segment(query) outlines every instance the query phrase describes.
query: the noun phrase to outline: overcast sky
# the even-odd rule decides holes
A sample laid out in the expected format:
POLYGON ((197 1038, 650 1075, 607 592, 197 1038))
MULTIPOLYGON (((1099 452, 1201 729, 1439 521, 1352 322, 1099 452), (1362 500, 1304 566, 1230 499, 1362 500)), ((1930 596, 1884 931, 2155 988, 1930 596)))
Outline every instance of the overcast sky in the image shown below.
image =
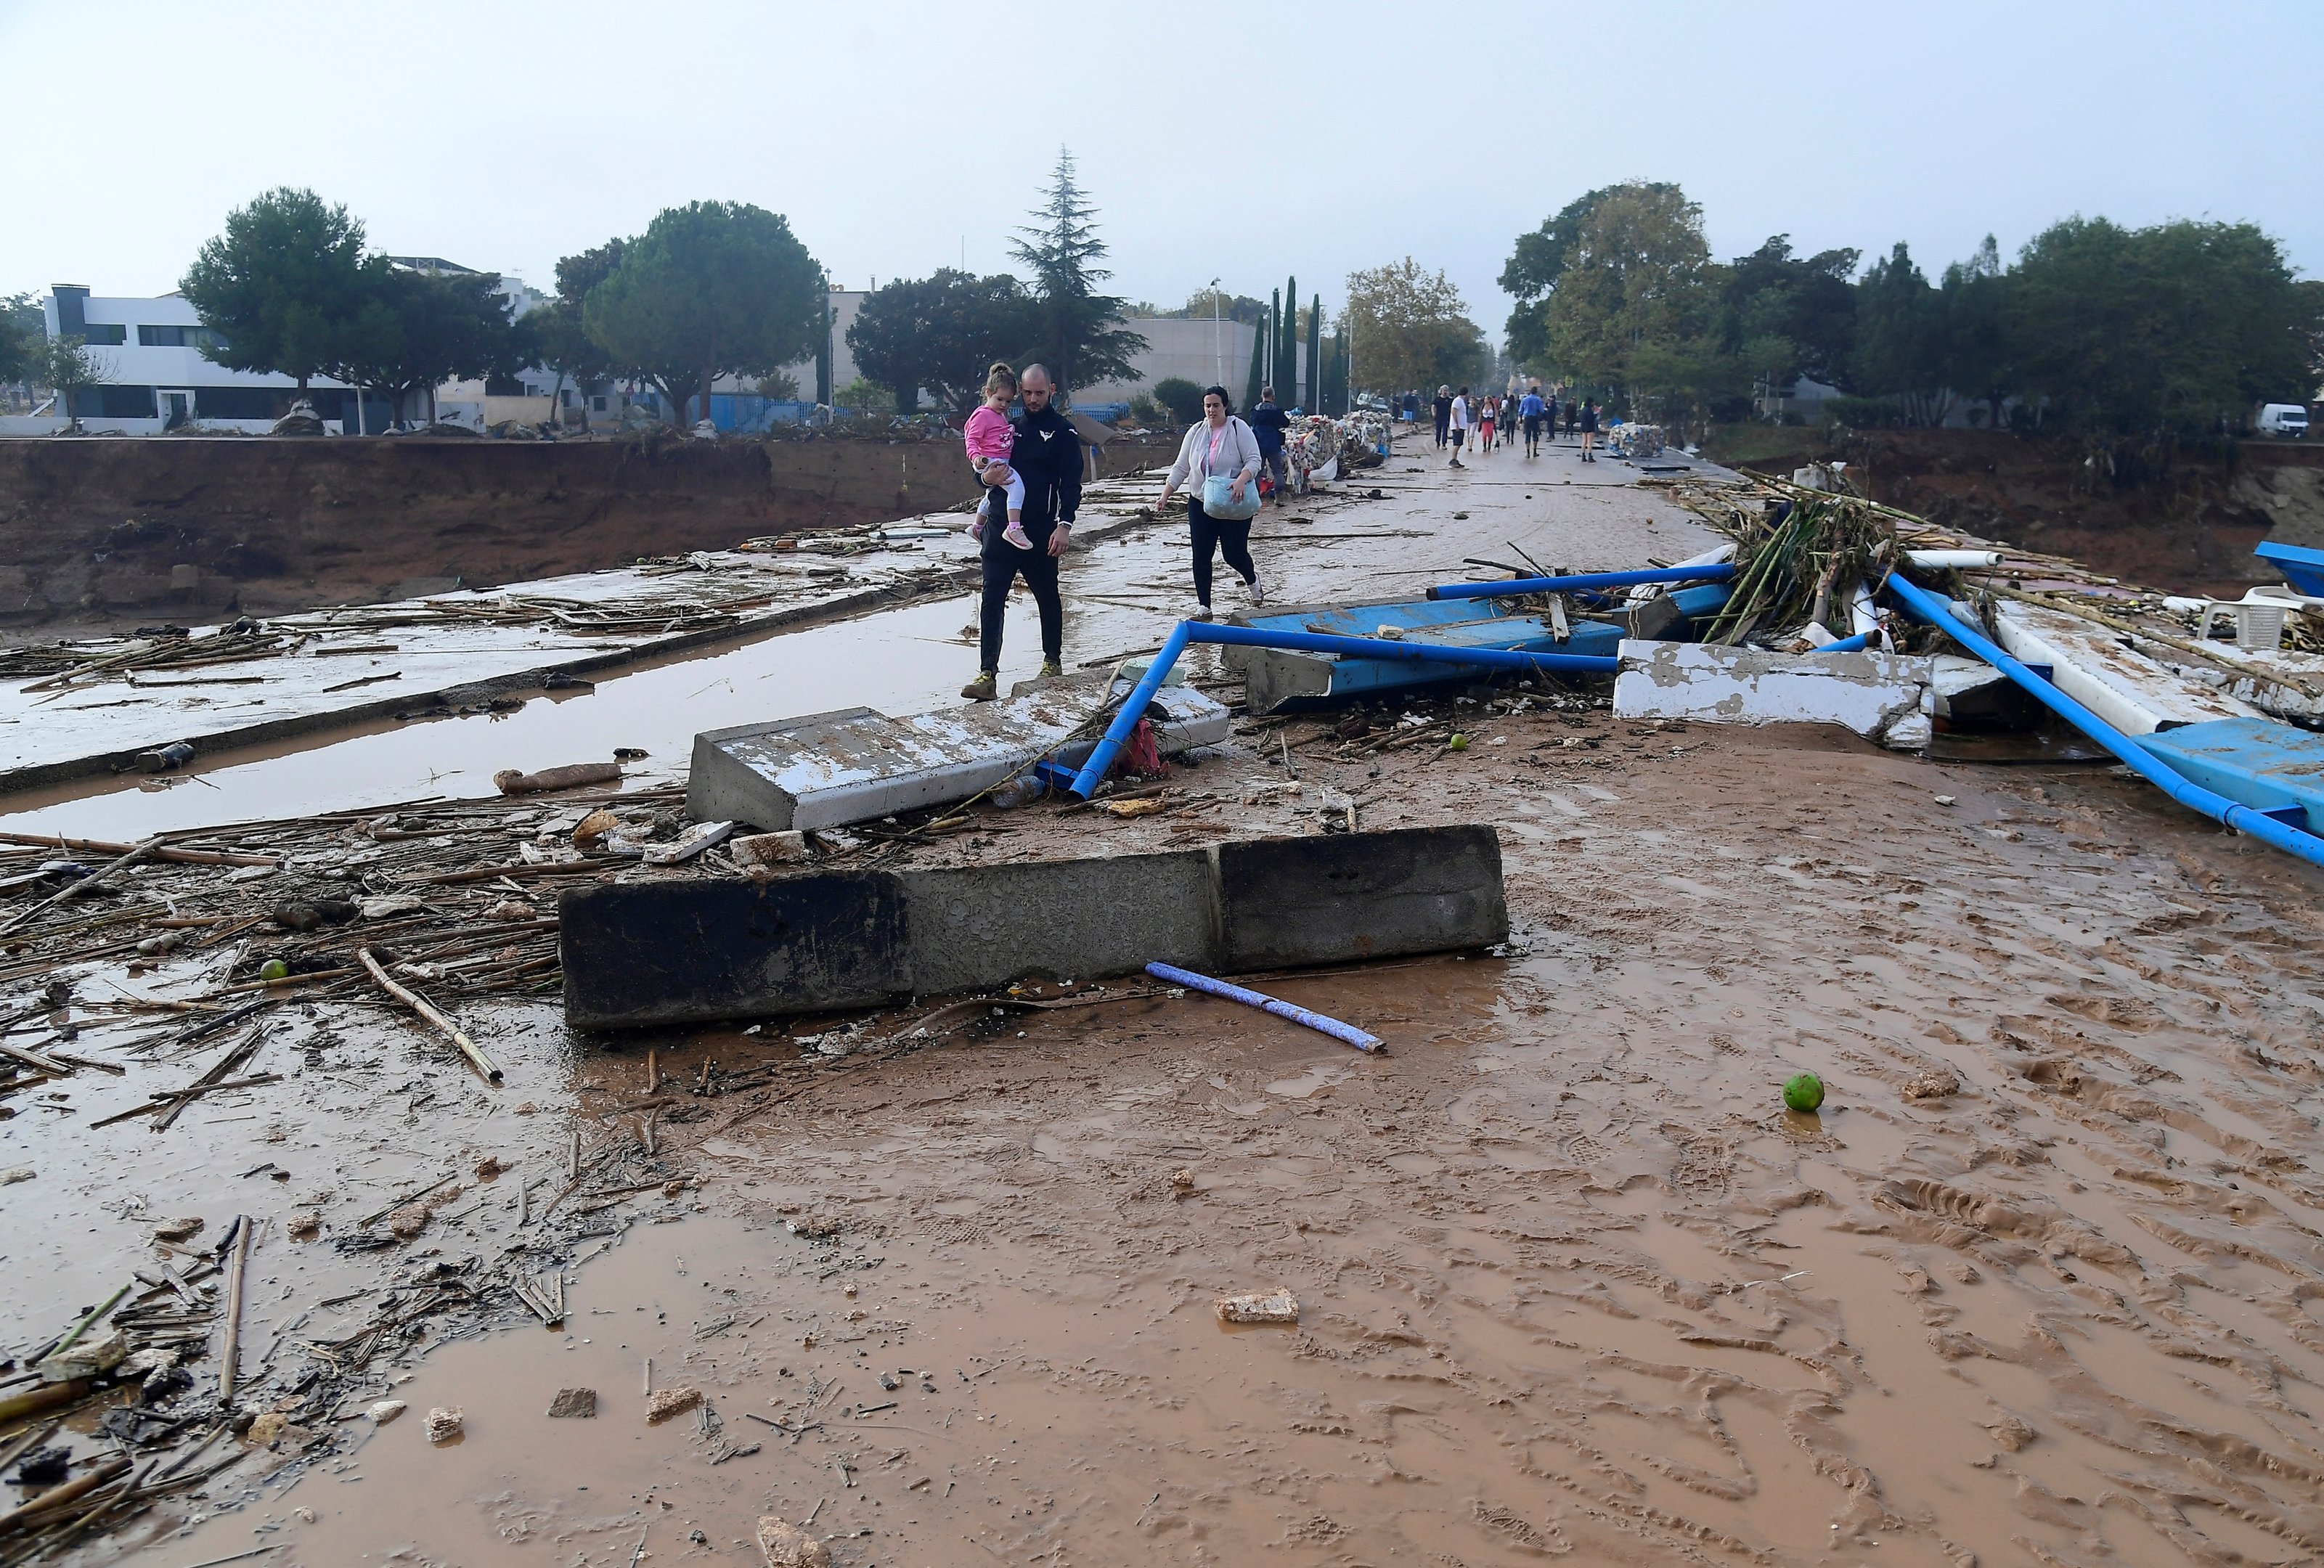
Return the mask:
POLYGON ((2254 221, 2277 237, 2302 275, 2324 275, 2324 206, 2310 125, 2324 73, 2324 5, 2107 4, 1556 5, 835 5, 393 0, 384 5, 0 0, 0 91, 8 133, 0 191, 0 293, 83 282, 101 295, 166 292, 230 208, 274 185, 306 185, 353 209, 379 250, 439 256, 548 285, 556 257, 644 226, 661 207, 715 197, 771 208, 848 287, 954 264, 1003 271, 1009 235, 1067 144, 1099 208, 1121 294, 1173 306, 1212 279, 1262 298, 1290 272, 1333 309, 1347 272, 1406 255, 1450 272, 1479 321, 1497 336, 1508 305, 1493 283, 1515 236, 1587 189, 1628 177, 1676 181, 1702 207, 1713 254, 1731 257, 1783 231, 1803 251, 1907 242, 1932 274, 1994 232, 2006 256, 2052 219, 2079 211, 2139 226, 2179 216, 2254 221))

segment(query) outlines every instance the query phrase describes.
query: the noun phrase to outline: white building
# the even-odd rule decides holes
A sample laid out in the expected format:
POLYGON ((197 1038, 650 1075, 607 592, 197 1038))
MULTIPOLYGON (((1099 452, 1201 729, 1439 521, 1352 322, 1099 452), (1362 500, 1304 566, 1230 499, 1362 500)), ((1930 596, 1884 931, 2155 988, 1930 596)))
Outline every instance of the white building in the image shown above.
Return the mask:
MULTIPOLYGON (((189 300, 175 291, 157 298, 94 296, 86 285, 57 284, 42 304, 48 337, 80 336, 104 382, 74 395, 74 410, 86 431, 108 434, 158 434, 187 425, 241 433, 265 434, 299 395, 294 377, 228 369, 203 356, 202 346, 217 340, 189 300)), ((438 413, 478 429, 505 418, 548 419, 553 378, 536 367, 503 383, 448 383, 438 394, 438 413)), ((390 427, 396 416, 378 393, 362 394, 333 377, 311 376, 307 395, 327 430, 335 434, 377 433, 390 427)), ((0 417, 0 435, 45 434, 70 424, 60 405, 42 414, 0 417)), ((545 300, 518 278, 504 277, 499 292, 519 317, 545 300)), ((391 257, 394 264, 435 275, 472 272, 439 258, 391 257)), ((424 409, 408 414, 424 420, 424 409)))
MULTIPOLYGON (((1200 387, 1224 385, 1238 406, 1243 401, 1257 328, 1253 325, 1202 318, 1133 318, 1121 325, 1147 340, 1147 348, 1130 358, 1141 375, 1138 381, 1108 381, 1080 389, 1073 399, 1080 406, 1125 402, 1139 394, 1150 396, 1156 384, 1167 378, 1182 378, 1200 387)), ((1278 388, 1278 401, 1286 407, 1302 404, 1301 389, 1278 388)), ((1298 373, 1305 381, 1304 346, 1298 373)))

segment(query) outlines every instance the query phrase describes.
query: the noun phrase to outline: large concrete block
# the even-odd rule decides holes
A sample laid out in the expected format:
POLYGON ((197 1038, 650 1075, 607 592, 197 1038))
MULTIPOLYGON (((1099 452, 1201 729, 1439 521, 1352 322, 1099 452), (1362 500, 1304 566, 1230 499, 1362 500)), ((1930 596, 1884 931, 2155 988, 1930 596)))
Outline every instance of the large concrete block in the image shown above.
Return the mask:
POLYGON ((1329 964, 1490 945, 1508 936, 1498 839, 1491 827, 1474 826, 1240 842, 1204 850, 899 872, 825 872, 759 885, 744 879, 699 878, 567 890, 559 902, 568 1022, 586 1029, 668 1025, 882 1005, 906 997, 998 987, 1031 973, 1089 979, 1135 973, 1154 959, 1214 973, 1329 964))
POLYGON ((1034 973, 1073 978, 1134 973, 1154 959, 1199 969, 1219 963, 1220 925, 1215 880, 1205 851, 1188 851, 899 873, 909 926, 912 975, 918 992, 931 994, 973 988, 1034 973))
POLYGON ((638 1027, 876 1004, 913 992, 906 896, 893 874, 835 872, 761 884, 741 879, 703 879, 566 890, 559 900, 559 941, 568 1024, 583 1029, 638 1027))
MULTIPOLYGON (((1103 699, 1103 681, 1052 683, 1007 701, 960 706, 896 718, 861 707, 701 733, 696 737, 689 778, 687 810, 698 821, 742 821, 769 831, 825 829, 969 798, 1001 782, 1035 759, 1049 755, 1072 767, 1086 757, 1094 741, 1067 742, 1103 699)), ((1152 710, 1158 746, 1166 756, 1223 741, 1231 731, 1231 715, 1218 701, 1191 687, 1169 687, 1157 696, 1152 710)))
POLYGON ((1508 938, 1499 835, 1489 826, 1465 826, 1363 834, 1231 842, 1216 845, 1223 966, 1229 973, 1317 964, 1489 945, 1508 938))
POLYGON ((1906 750, 1926 746, 1930 730, 1923 700, 1935 673, 1931 658, 1872 651, 1787 655, 1748 647, 1625 640, 1620 646, 1621 667, 1615 684, 1614 710, 1618 716, 1747 724, 1796 723, 1840 724, 1868 739, 1906 750))

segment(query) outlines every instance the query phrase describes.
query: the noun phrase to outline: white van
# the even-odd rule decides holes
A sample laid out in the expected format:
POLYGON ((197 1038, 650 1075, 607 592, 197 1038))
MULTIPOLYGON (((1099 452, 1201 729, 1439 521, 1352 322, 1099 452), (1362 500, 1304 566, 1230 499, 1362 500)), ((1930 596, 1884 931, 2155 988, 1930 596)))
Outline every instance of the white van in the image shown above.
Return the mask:
POLYGON ((2254 420, 2254 428, 2259 435, 2287 438, 2303 438, 2309 428, 2309 412, 2303 405, 2285 403, 2267 403, 2260 406, 2254 420))

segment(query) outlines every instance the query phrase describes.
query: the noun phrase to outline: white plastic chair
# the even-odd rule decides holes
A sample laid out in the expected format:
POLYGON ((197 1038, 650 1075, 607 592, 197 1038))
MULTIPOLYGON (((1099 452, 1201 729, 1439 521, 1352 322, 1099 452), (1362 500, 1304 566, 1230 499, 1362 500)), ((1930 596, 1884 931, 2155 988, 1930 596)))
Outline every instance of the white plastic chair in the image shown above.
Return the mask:
POLYGON ((2267 594, 2264 590, 2254 588, 2240 601, 2205 600, 2198 630, 2199 640, 2209 640, 2214 622, 2222 615, 2231 616, 2236 623, 2236 643, 2247 650, 2279 650, 2286 615, 2299 604, 2267 594))

